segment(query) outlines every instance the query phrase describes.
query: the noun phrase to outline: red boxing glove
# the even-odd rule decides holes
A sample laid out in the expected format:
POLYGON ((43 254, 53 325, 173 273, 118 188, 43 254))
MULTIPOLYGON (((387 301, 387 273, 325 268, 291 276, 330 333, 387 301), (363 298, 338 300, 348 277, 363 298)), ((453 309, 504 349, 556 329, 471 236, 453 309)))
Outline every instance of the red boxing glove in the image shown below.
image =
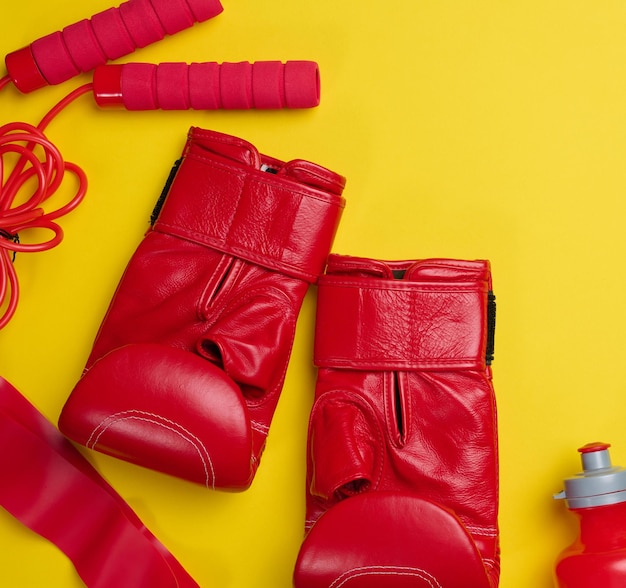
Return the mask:
POLYGON ((296 588, 496 588, 499 579, 498 484, 496 411, 489 364, 492 356, 495 308, 488 262, 439 259, 394 262, 330 255, 327 272, 319 281, 314 360, 319 369, 308 439, 307 490, 307 533, 293 573, 296 588))
POLYGON ((343 207, 344 178, 311 162, 296 160, 285 163, 261 154, 249 143, 234 137, 194 128, 154 215, 153 224, 130 261, 99 332, 84 372, 62 411, 59 422, 60 431, 78 443, 137 464, 215 488, 245 489, 254 477, 282 386, 293 341, 296 321, 306 290, 322 273, 343 207))

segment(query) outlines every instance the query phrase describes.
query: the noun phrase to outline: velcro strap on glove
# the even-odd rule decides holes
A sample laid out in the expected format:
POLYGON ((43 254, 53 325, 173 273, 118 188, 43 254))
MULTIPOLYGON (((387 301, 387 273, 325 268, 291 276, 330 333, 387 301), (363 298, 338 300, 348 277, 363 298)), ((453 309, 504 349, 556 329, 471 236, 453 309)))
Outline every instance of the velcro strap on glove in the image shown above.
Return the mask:
POLYGON ((324 268, 345 201, 340 195, 345 179, 331 171, 306 161, 296 160, 286 164, 260 155, 251 144, 216 133, 194 129, 191 134, 181 163, 153 228, 158 231, 180 237, 309 282, 316 282, 324 268))
POLYGON ((420 370, 485 369, 488 285, 484 282, 456 282, 447 284, 325 275, 320 278, 318 291, 317 324, 324 327, 316 329, 314 354, 316 366, 363 370, 420 370))

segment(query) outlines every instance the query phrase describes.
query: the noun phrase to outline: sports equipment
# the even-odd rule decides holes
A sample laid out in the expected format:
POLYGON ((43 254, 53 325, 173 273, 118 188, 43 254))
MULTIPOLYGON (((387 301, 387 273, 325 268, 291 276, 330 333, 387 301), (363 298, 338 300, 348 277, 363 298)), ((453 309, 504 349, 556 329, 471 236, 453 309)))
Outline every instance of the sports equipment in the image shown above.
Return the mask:
POLYGON ((116 8, 111 8, 38 39, 25 47, 5 56, 5 64, 9 75, 15 86, 22 92, 27 93, 48 85, 59 84, 83 72, 87 72, 107 62, 131 53, 137 48, 141 48, 190 27, 197 22, 203 22, 220 14, 224 9, 218 0, 128 0, 116 8))
POLYGON ((0 486, 0 505, 31 530, 52 542, 70 559, 82 580, 91 588, 135 588, 145 586, 153 588, 199 588, 197 584, 165 546, 147 529, 145 524, 70 442, 15 388, 6 379, 0 378, 0 468, 2 475, 0 486))
POLYGON ((62 432, 78 443, 137 464, 215 488, 245 489, 254 477, 281 389, 292 346, 297 316, 309 284, 316 282, 324 267, 343 208, 344 177, 303 159, 285 163, 262 154, 246 140, 192 127, 181 160, 176 164, 152 218, 152 225, 130 261, 97 336, 84 373, 65 405, 58 421, 62 432))
POLYGON ((330 255, 327 272, 319 281, 315 341, 315 363, 319 368, 308 436, 306 536, 298 557, 293 579, 297 588, 496 588, 499 579, 498 480, 495 400, 489 365, 492 359, 495 312, 489 262, 446 259, 391 261, 330 255))
POLYGON ((175 110, 188 110, 240 109, 309 108, 320 104, 320 87, 319 68, 317 63, 309 61, 259 61, 255 62, 221 63, 212 62, 198 63, 162 63, 157 65, 146 63, 131 63, 120 65, 102 65, 94 71, 93 89, 96 102, 99 106, 123 106, 129 110, 150 110, 154 109, 175 110))

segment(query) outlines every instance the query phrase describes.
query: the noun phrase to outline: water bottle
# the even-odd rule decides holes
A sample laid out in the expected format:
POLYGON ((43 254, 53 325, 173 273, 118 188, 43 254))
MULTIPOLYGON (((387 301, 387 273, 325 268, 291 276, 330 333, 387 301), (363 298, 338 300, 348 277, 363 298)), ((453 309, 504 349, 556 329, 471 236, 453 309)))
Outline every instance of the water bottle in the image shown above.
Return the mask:
POLYGON ((555 574, 558 588, 626 588, 626 469, 612 466, 607 443, 596 442, 587 444, 578 450, 581 454, 583 471, 564 481, 564 491, 554 495, 554 499, 564 499, 567 506, 579 521, 579 533, 574 542, 560 553, 556 561, 555 574))

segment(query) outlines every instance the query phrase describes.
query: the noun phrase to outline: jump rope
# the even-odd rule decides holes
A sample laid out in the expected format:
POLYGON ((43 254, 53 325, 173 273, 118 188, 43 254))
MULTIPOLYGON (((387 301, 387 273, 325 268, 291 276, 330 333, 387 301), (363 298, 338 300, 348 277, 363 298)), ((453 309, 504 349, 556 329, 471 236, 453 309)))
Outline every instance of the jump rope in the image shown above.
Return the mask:
POLYGON ((0 125, 0 310, 0 330, 7 325, 15 313, 19 298, 19 286, 14 261, 17 253, 46 251, 56 246, 63 240, 63 231, 57 220, 77 208, 87 192, 87 175, 78 165, 64 160, 59 150, 46 136, 45 130, 57 115, 80 96, 91 92, 99 107, 119 106, 131 110, 187 110, 307 108, 317 106, 320 100, 319 66, 313 61, 266 61, 230 63, 143 63, 111 64, 107 63, 220 14, 223 8, 219 0, 129 0, 115 8, 111 8, 39 39, 5 57, 6 75, 0 79, 0 92, 11 85, 23 93, 29 93, 45 86, 60 84, 82 73, 93 72, 92 81, 75 89, 53 107, 36 126, 21 121, 0 125), (79 182, 75 193, 67 203, 51 211, 45 211, 45 203, 60 189, 67 172, 79 182), (53 233, 49 239, 37 242, 22 242, 20 236, 38 229, 53 233))

